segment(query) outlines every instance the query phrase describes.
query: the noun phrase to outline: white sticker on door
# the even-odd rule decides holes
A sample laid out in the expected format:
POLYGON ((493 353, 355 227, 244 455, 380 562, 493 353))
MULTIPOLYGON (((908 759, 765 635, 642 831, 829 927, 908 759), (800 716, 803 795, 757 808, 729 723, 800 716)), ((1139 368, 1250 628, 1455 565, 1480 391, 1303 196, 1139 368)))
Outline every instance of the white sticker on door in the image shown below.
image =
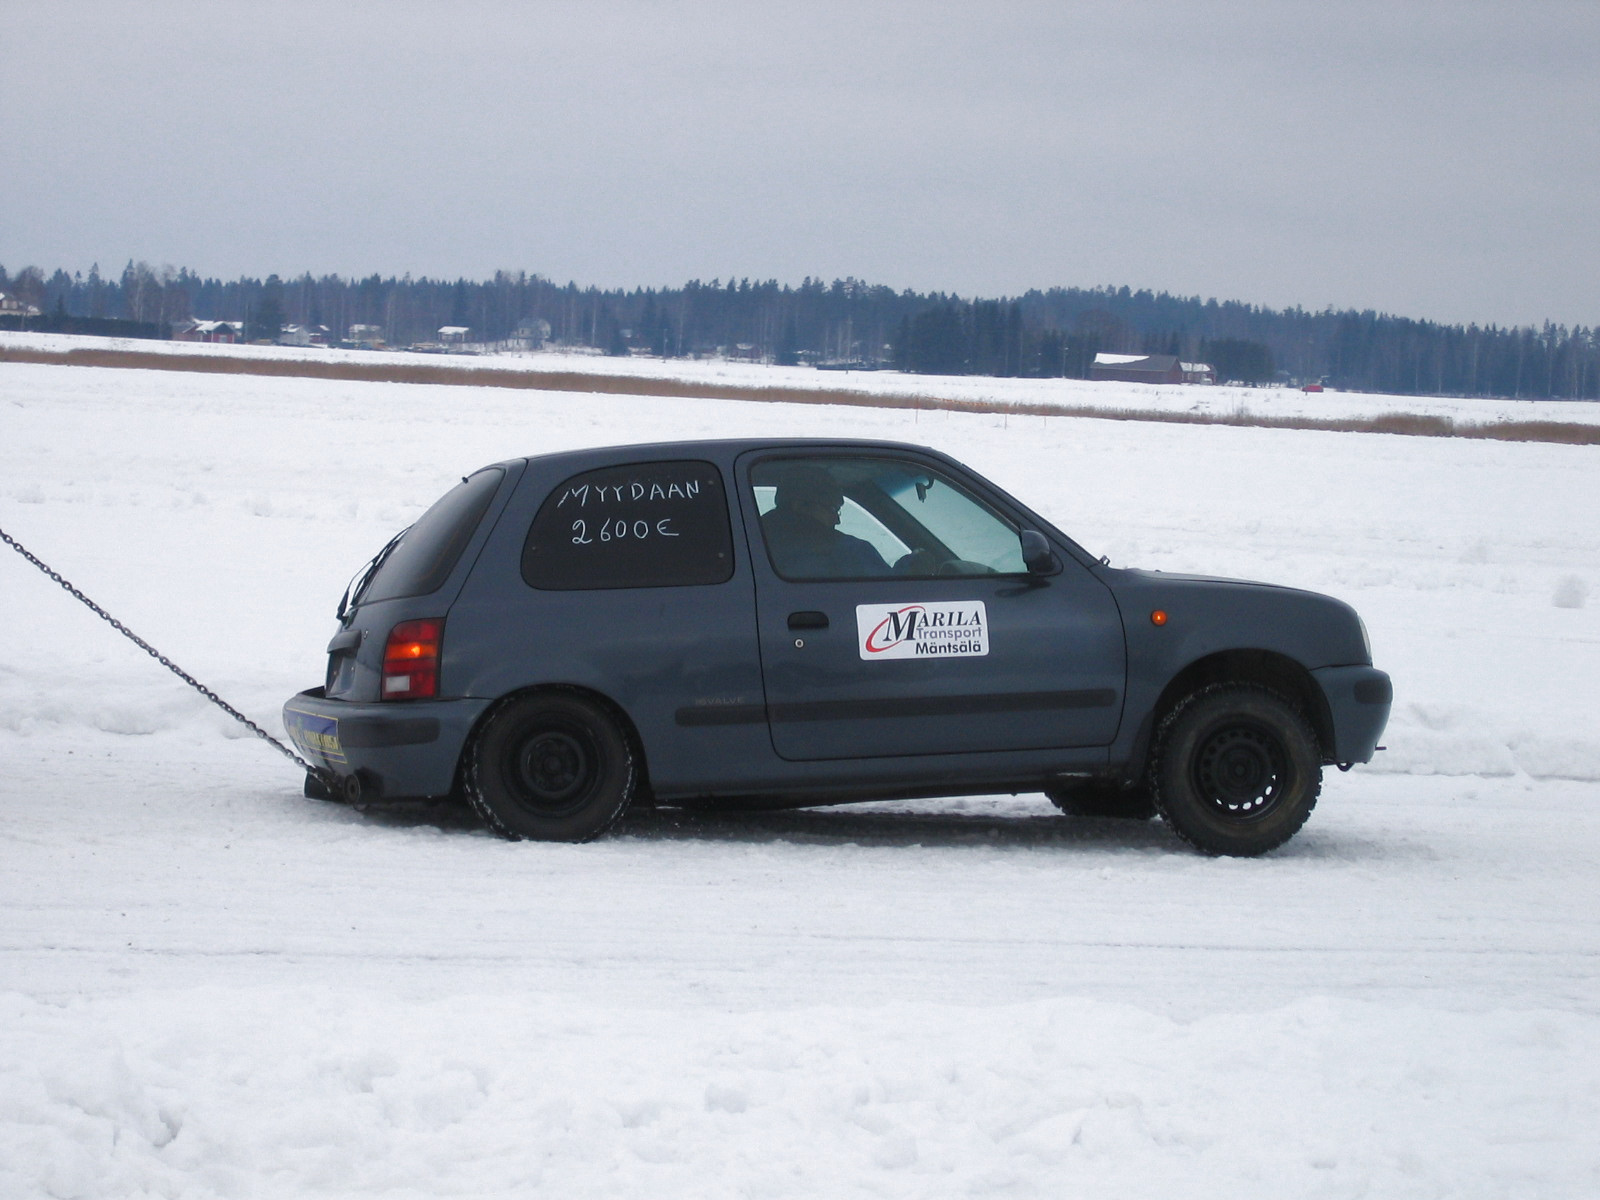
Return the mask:
POLYGON ((974 657, 988 655, 987 619, 984 601, 964 602, 931 602, 890 605, 858 605, 856 609, 859 655, 865 661, 926 657, 974 657))

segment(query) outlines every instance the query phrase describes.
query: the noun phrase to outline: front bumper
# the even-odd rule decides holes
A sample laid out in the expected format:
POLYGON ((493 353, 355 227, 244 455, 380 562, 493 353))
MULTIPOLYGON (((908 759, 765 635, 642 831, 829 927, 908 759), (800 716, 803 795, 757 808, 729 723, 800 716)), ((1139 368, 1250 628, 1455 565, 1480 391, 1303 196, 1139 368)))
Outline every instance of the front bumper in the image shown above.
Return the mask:
POLYGON ((362 704, 328 699, 320 687, 301 692, 284 705, 282 717, 287 736, 308 761, 342 780, 357 779, 361 798, 403 799, 443 797, 451 792, 461 752, 474 725, 491 701, 472 698, 451 700, 362 704))
POLYGON ((1390 677, 1384 672, 1368 666, 1347 666, 1317 669, 1311 672, 1327 700, 1335 742, 1329 749, 1329 761, 1342 764, 1371 761, 1388 720, 1392 703, 1393 691, 1390 677))

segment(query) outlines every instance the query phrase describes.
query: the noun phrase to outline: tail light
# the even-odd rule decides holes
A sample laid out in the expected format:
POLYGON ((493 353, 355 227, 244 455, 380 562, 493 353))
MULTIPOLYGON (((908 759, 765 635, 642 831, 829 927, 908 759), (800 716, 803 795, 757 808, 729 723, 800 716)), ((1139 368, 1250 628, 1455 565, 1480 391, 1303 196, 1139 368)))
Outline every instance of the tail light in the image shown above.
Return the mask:
POLYGON ((440 618, 405 621, 393 627, 386 642, 383 665, 381 699, 388 700, 432 698, 437 695, 439 660, 444 620, 440 618))

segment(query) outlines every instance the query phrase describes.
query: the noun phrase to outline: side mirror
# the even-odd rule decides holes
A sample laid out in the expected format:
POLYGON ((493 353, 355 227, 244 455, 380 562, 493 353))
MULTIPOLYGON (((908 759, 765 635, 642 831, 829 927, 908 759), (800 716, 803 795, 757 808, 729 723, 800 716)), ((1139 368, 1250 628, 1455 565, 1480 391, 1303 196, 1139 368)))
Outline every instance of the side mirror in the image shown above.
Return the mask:
POLYGON ((1046 538, 1040 532, 1030 529, 1023 529, 1018 533, 1024 565, 1031 574, 1040 575, 1055 574, 1059 569, 1059 564, 1046 538))

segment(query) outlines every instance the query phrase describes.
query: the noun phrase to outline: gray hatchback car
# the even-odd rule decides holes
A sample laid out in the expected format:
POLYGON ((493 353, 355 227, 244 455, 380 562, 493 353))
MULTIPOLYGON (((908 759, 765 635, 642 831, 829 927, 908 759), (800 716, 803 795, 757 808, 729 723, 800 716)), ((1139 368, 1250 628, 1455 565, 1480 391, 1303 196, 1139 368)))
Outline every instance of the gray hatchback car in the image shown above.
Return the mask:
POLYGON ((612 447, 513 459, 470 474, 372 560, 342 601, 324 685, 293 697, 283 711, 289 735, 317 769, 306 788, 356 802, 461 796, 505 837, 581 841, 603 834, 632 803, 792 806, 920 796, 1042 791, 1068 814, 1163 819, 1178 836, 1206 853, 1252 855, 1277 847, 1301 828, 1318 798, 1323 767, 1370 761, 1389 715, 1391 681, 1372 665, 1365 629, 1350 606, 1320 594, 1261 584, 1111 568, 987 480, 935 450, 887 442, 739 440, 612 447))

